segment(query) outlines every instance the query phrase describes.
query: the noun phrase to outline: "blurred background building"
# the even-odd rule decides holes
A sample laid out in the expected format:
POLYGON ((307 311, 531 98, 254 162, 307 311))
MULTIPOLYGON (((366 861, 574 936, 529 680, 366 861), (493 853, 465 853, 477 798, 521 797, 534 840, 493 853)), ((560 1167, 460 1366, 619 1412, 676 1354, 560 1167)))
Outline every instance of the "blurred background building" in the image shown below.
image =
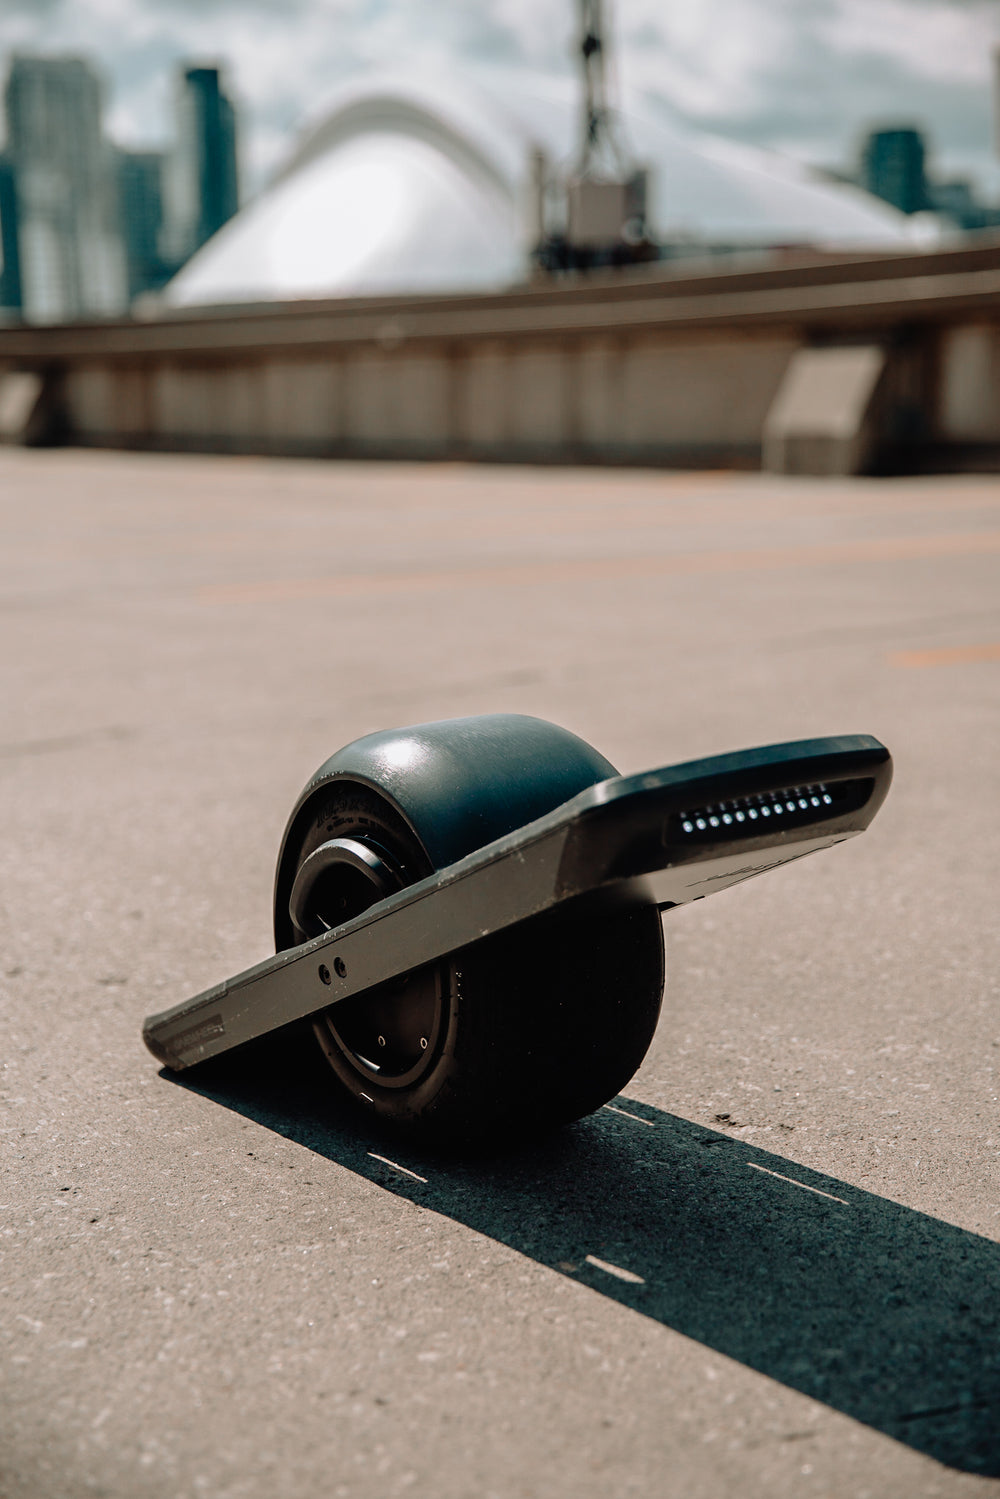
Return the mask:
POLYGON ((915 128, 897 128, 873 131, 867 138, 862 153, 860 180, 867 190, 909 215, 927 209, 930 205, 926 172, 926 152, 922 135, 915 128))
POLYGON ((125 255, 119 228, 113 149, 103 136, 101 87, 95 72, 83 58, 14 58, 5 89, 8 152, 15 188, 21 305, 26 319, 39 322, 58 322, 82 316, 106 316, 121 312, 127 304, 125 255))
POLYGON ((857 180, 868 192, 892 205, 905 214, 931 213, 940 216, 944 223, 962 231, 972 231, 1000 225, 1000 208, 981 203, 967 179, 938 180, 929 171, 927 146, 922 132, 911 125, 872 130, 863 146, 857 180))
POLYGON ((15 179, 13 165, 7 156, 0 154, 0 321, 10 314, 19 314, 22 302, 17 224, 17 207, 15 179))
POLYGON ((126 262, 128 302, 144 293, 158 289, 169 277, 177 265, 164 251, 164 197, 163 186, 166 158, 163 153, 152 151, 135 152, 121 151, 117 154, 118 214, 126 262))
POLYGON ((166 152, 121 150, 105 136, 102 80, 92 64, 85 58, 13 56, 4 89, 6 148, 0 159, 0 315, 36 323, 53 323, 121 315, 139 295, 159 289, 239 208, 235 113, 214 66, 183 69, 177 95, 175 142, 166 152))
POLYGON ((165 163, 164 194, 167 210, 160 239, 167 261, 180 266, 236 213, 238 206, 235 112, 221 87, 218 67, 191 67, 182 71, 176 96, 177 139, 173 151, 165 163))

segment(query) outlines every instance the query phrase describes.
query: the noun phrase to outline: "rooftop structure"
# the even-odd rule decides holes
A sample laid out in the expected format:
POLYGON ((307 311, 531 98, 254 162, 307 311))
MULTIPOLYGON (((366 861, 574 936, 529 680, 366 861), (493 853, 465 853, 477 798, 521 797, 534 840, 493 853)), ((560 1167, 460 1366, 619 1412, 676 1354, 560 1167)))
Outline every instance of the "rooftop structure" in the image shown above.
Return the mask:
MULTIPOLYGON (((168 303, 180 306, 368 293, 490 289, 524 280, 538 218, 532 213, 533 165, 540 153, 554 165, 571 165, 578 137, 578 98, 573 79, 487 71, 412 78, 379 74, 342 88, 268 188, 218 233, 165 290, 168 303)), ((653 116, 634 101, 620 112, 631 148, 648 170, 650 236, 665 246, 752 247, 806 245, 827 249, 898 248, 910 244, 905 216, 852 185, 832 182, 780 157, 682 129, 653 116)))

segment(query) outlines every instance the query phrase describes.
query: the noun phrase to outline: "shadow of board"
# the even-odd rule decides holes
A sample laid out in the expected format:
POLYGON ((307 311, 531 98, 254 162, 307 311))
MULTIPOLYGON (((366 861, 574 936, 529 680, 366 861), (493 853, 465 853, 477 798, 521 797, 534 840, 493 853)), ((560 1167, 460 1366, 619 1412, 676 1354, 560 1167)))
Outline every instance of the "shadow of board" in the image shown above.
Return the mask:
POLYGON ((179 1075, 162 1074, 389 1190, 478 1231, 642 1314, 956 1469, 1000 1477, 1000 1246, 968 1232, 625 1097, 578 1124, 512 1155, 471 1161, 417 1151, 361 1122, 339 1104, 324 1063, 305 1037, 291 1030, 179 1075), (376 1158, 383 1152, 427 1182, 411 1178, 376 1158), (587 1260, 588 1254, 633 1276, 628 1282, 587 1260))

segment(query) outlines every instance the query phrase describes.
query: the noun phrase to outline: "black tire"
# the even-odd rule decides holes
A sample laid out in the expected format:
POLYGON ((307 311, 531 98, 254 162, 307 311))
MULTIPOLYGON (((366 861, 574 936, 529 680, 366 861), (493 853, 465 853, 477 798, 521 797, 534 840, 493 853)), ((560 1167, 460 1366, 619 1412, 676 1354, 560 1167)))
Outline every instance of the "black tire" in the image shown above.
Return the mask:
MULTIPOLYGON (((625 908, 595 899, 527 922, 326 1011, 314 1020, 314 1032, 339 1083, 370 1113, 419 1134, 456 1145, 500 1140, 580 1118, 618 1093, 637 1070, 655 1030, 664 983, 661 916, 652 904, 625 908)), ((401 888, 564 802, 587 786, 616 773, 609 763, 578 738, 540 720, 511 715, 491 715, 369 736, 333 756, 309 783, 290 820, 278 864, 275 892, 275 928, 278 951, 357 913, 394 888, 401 888), (302 866, 322 846, 322 872, 313 880, 302 866)))

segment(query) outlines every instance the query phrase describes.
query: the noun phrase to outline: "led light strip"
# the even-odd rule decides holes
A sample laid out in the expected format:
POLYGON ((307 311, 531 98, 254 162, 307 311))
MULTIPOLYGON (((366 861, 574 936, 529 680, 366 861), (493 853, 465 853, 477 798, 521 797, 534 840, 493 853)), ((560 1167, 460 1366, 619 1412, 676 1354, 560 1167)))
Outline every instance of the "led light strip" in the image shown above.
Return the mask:
POLYGON ((687 834, 756 823, 798 814, 831 805, 834 797, 823 784, 789 788, 751 798, 744 798, 679 813, 681 830, 687 834))

